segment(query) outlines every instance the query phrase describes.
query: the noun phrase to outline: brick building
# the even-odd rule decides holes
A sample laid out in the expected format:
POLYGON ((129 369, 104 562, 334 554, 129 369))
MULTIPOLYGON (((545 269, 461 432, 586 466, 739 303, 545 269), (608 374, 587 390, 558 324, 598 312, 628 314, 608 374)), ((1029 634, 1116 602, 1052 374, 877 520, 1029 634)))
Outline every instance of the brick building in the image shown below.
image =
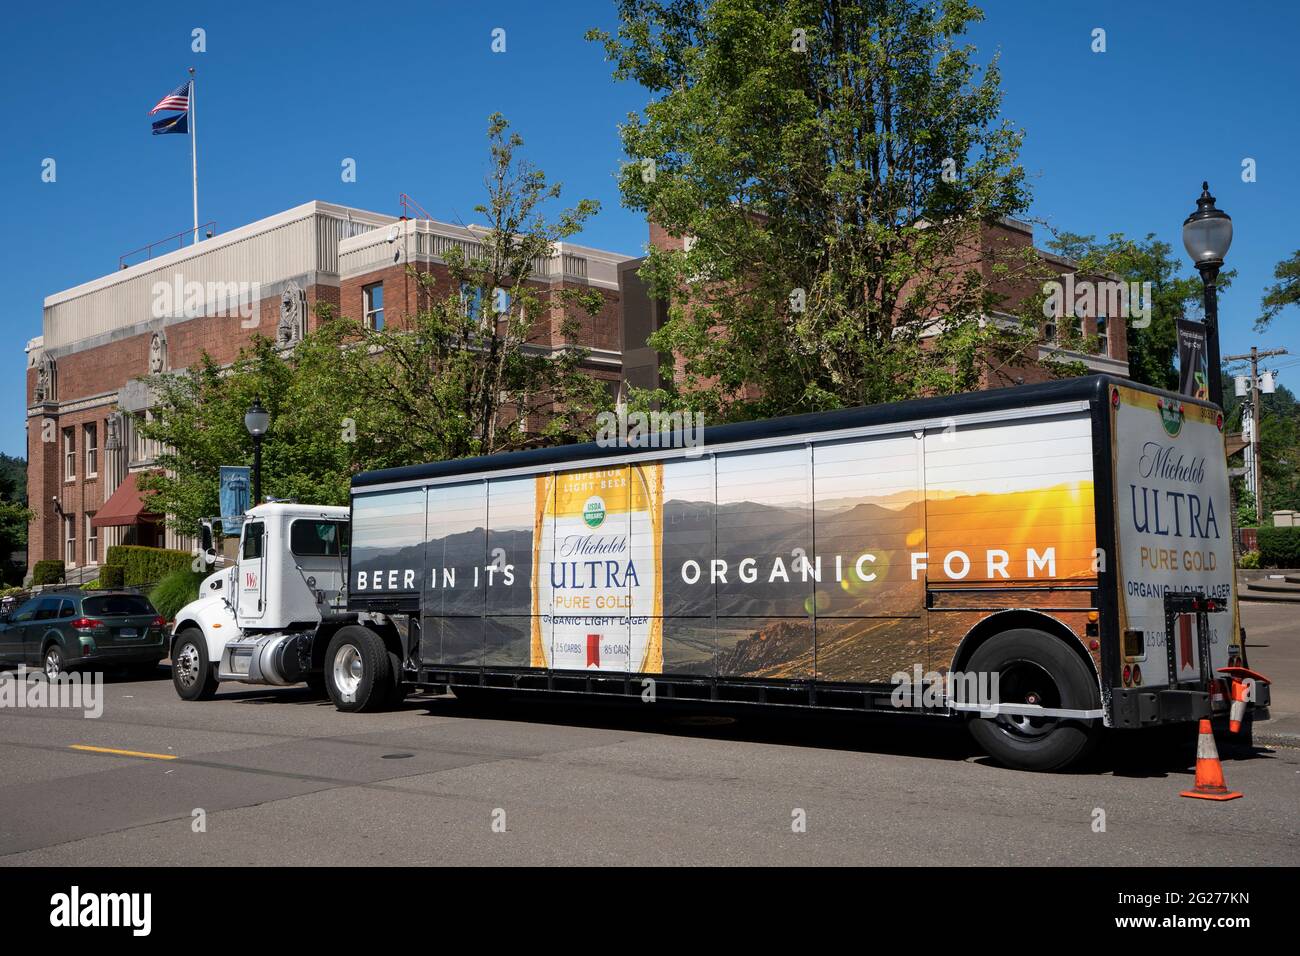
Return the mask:
MULTIPOLYGON (((36 517, 29 528, 28 561, 64 559, 72 581, 91 576, 112 544, 131 543, 187 548, 191 542, 165 527, 161 516, 150 513, 136 486, 136 476, 152 468, 159 450, 144 439, 137 424, 148 415, 151 402, 145 375, 189 367, 206 351, 219 362, 231 362, 257 332, 289 347, 314 326, 316 303, 325 302, 372 327, 399 321, 417 309, 417 284, 408 278, 406 264, 447 277, 442 257, 454 244, 475 255, 481 232, 428 219, 406 219, 320 202, 310 202, 210 239, 128 267, 46 298, 42 334, 27 344, 28 496, 36 517)), ((578 344, 589 349, 588 372, 616 389, 621 379, 619 268, 630 257, 562 242, 553 258, 535 263, 533 281, 544 287, 588 286, 600 292, 604 305, 595 317, 581 316, 578 344)), ((562 348, 558 308, 538 318, 536 346, 562 348)))
MULTIPOLYGON (((1040 382, 1053 377, 1044 360, 1081 363, 1091 371, 1128 377, 1127 326, 1113 302, 1071 310, 1070 317, 1043 323, 1043 337, 1035 355, 1028 356, 1028 360, 983 374, 982 388, 993 388, 1040 382), (1074 337, 1097 341, 1096 351, 1075 351, 1061 343, 1072 324, 1074 337)), ((993 265, 1030 249, 1046 272, 1062 278, 1069 274, 1098 283, 1116 283, 1119 276, 1083 276, 1077 263, 1034 246, 1032 225, 1008 218, 979 230, 978 236, 941 271, 956 274, 969 269, 978 269, 1008 310, 983 316, 982 321, 994 323, 1010 320, 1009 312, 1041 290, 1041 277, 1028 275, 1028 270, 1011 270, 1007 276, 995 276, 993 265)), ((661 326, 667 315, 668 303, 650 298, 635 276, 642 259, 623 262, 621 268, 624 297, 623 350, 625 381, 638 387, 655 388, 664 384, 660 355, 645 345, 648 336, 661 326)), ((659 249, 684 250, 685 241, 652 222, 650 226, 650 244, 659 249)))
MULTIPOLYGON (((28 495, 36 517, 29 528, 28 565, 49 557, 65 560, 71 581, 94 576, 110 545, 132 543, 188 548, 191 541, 166 528, 160 515, 150 513, 136 486, 136 476, 154 467, 158 449, 144 439, 137 424, 151 413, 147 374, 188 368, 206 351, 219 362, 231 362, 257 332, 289 347, 313 327, 315 305, 324 302, 371 327, 398 322, 424 305, 406 266, 447 279, 446 254, 457 245, 469 256, 477 252, 483 232, 428 219, 406 219, 320 202, 310 202, 199 243, 128 267, 46 298, 42 334, 27 344, 28 495)), ((662 357, 646 344, 667 315, 667 304, 650 298, 637 273, 641 259, 562 242, 552 258, 535 262, 531 282, 554 289, 583 285, 599 291, 604 304, 595 316, 578 315, 579 333, 574 343, 563 340, 560 305, 535 318, 534 348, 555 349, 574 344, 590 350, 585 369, 616 392, 627 385, 654 387, 661 383, 662 357)), ((1088 314, 1079 319, 1085 336, 1104 331, 1097 354, 1064 353, 1049 322, 1038 355, 1078 359, 1096 371, 1127 375, 1125 324, 1088 314)), ((982 232, 976 258, 998 243, 1032 247, 1032 228, 1009 219, 982 232)), ((1031 361, 987 380, 986 387, 1041 380, 1048 374, 1031 361)), ((1037 284, 1011 280, 1002 291, 1013 302, 1036 291, 1037 284)), ((679 249, 682 242, 650 224, 651 245, 679 249)), ((1074 264, 1039 250, 1038 255, 1061 274, 1077 271, 1074 264)))

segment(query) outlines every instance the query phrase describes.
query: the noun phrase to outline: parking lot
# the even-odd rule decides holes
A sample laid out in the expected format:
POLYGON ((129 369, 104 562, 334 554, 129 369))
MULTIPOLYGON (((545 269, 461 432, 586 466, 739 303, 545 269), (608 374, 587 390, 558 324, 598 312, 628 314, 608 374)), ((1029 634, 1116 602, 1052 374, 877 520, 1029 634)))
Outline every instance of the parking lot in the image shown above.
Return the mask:
POLYGON ((1079 771, 1058 775, 1017 773, 989 764, 956 725, 897 719, 854 720, 673 710, 668 704, 588 705, 539 701, 473 704, 444 695, 413 697, 396 713, 346 715, 299 689, 281 690, 224 685, 215 701, 190 705, 177 699, 164 666, 153 680, 107 679, 103 717, 85 720, 77 710, 0 710, 0 861, 8 865, 243 864, 993 864, 1300 864, 1300 740, 1286 735, 1296 715, 1293 676, 1300 643, 1285 605, 1245 605, 1242 612, 1258 643, 1251 664, 1278 681, 1275 728, 1263 724, 1257 752, 1224 754, 1228 784, 1246 797, 1226 804, 1178 798, 1191 779, 1195 733, 1115 735, 1079 771))

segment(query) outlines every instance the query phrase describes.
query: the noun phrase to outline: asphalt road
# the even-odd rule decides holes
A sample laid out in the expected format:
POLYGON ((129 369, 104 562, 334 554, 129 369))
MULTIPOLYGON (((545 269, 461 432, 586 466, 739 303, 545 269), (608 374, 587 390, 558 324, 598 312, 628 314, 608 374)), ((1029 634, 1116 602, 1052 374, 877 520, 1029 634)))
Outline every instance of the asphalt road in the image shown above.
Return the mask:
MULTIPOLYGON (((96 720, 68 710, 0 709, 0 862, 8 865, 343 864, 849 864, 879 865, 1024 864, 1300 864, 1300 738, 1272 737, 1265 747, 1224 760, 1228 783, 1246 796, 1227 804, 1178 798, 1191 781, 1194 735, 1115 735, 1077 772, 1053 776, 1012 772, 986 762, 958 726, 895 719, 851 720, 764 715, 718 716, 672 710, 668 704, 584 705, 538 701, 482 705, 442 696, 414 698, 398 713, 343 715, 301 691, 224 686, 215 702, 182 703, 162 669, 155 681, 107 680, 104 714, 96 720), (141 752, 135 757, 80 749, 85 746, 141 752)), ((1259 669, 1300 659, 1300 636, 1279 626, 1253 663, 1259 669)), ((1263 604, 1246 610, 1247 620, 1282 622, 1295 611, 1263 604)))

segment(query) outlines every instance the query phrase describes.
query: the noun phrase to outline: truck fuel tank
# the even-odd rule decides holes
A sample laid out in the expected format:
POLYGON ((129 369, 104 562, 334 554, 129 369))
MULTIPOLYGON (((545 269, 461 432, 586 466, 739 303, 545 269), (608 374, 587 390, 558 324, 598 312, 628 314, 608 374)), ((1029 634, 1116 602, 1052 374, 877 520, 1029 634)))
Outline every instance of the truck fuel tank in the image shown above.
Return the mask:
POLYGON ((280 632, 265 634, 244 635, 228 643, 223 653, 219 674, 220 679, 283 686, 300 682, 306 678, 310 656, 311 632, 280 632))

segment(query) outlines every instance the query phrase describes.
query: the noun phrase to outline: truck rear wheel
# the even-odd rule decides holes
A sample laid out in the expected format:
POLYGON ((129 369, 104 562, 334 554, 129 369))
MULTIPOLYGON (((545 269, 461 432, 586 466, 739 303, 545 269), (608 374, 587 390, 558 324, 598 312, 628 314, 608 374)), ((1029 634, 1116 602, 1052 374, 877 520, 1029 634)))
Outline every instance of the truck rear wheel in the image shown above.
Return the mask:
MULTIPOLYGON (((974 652, 967 666, 969 673, 998 675, 998 702, 1012 704, 1036 704, 1045 708, 1091 710, 1099 707, 1097 684, 1091 669, 1062 641, 1048 633, 1031 629, 1017 629, 994 636, 974 652)), ((968 723, 973 737, 990 757, 1007 766, 1032 771, 1060 771, 1084 756, 1093 746, 1097 733, 1095 721, 1007 714, 988 718, 976 716, 968 723)))
POLYGON ((324 671, 327 693, 339 711, 352 712, 382 709, 389 705, 393 695, 391 665, 387 648, 378 634, 363 626, 351 625, 340 629, 331 640, 325 656, 324 671))
POLYGON ((187 627, 180 632, 173 646, 171 671, 174 686, 180 698, 191 701, 212 699, 219 684, 208 658, 206 640, 197 627, 187 627))
POLYGON ((391 709, 399 707, 405 700, 409 688, 402 679, 402 664, 401 657, 389 649, 388 654, 390 666, 389 698, 386 706, 391 709))

